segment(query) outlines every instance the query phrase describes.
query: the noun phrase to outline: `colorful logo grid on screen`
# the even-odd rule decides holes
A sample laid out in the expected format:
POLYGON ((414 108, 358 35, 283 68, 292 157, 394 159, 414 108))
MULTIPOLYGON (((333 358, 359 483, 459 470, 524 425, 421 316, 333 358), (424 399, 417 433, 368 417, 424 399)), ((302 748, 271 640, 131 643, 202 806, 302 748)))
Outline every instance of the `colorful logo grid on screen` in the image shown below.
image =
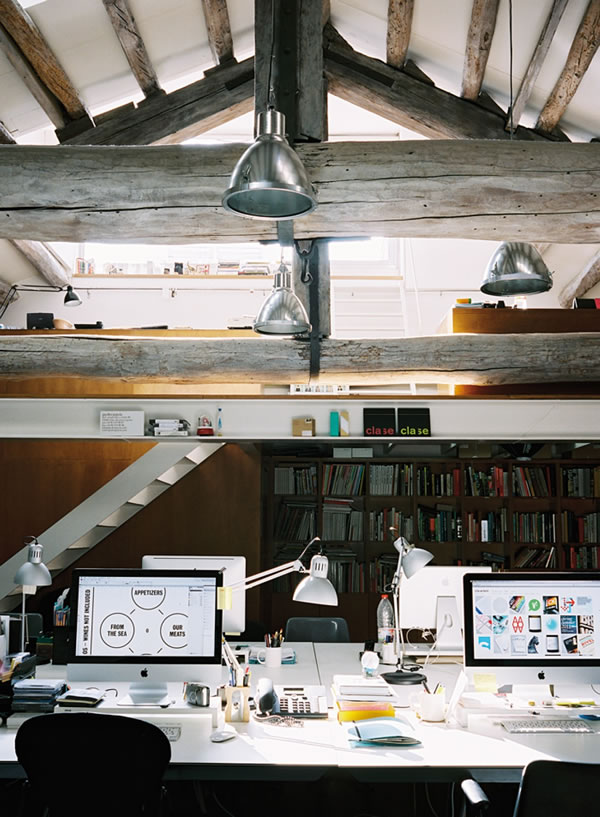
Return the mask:
POLYGON ((594 606, 591 595, 584 593, 563 596, 542 590, 538 592, 519 594, 511 590, 503 592, 495 590, 489 593, 476 593, 474 601, 475 635, 475 658, 567 657, 576 656, 591 657, 596 655, 594 606))

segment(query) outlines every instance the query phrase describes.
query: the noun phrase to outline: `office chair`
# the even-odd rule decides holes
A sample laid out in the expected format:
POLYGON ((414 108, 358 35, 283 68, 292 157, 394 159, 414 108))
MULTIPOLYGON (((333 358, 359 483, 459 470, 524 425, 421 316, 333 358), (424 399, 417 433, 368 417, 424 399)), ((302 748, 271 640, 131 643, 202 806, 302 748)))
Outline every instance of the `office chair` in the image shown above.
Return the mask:
MULTIPOLYGON (((600 800, 600 764, 540 760, 529 763, 524 769, 512 817, 548 817, 552 814, 559 815, 589 815, 596 814, 600 800)), ((466 799, 466 815, 484 815, 491 803, 477 782, 469 779, 462 781, 461 786, 466 799)))
POLYGON ((286 641, 336 642, 350 642, 350 637, 347 623, 344 618, 334 617, 330 618, 322 617, 292 617, 287 620, 285 634, 286 641))
POLYGON ((17 731, 15 742, 16 755, 27 776, 22 815, 43 814, 48 817, 130 817, 160 815, 163 795, 162 778, 170 760, 171 750, 169 740, 157 726, 134 717, 87 712, 46 714, 33 717, 23 723, 17 731))

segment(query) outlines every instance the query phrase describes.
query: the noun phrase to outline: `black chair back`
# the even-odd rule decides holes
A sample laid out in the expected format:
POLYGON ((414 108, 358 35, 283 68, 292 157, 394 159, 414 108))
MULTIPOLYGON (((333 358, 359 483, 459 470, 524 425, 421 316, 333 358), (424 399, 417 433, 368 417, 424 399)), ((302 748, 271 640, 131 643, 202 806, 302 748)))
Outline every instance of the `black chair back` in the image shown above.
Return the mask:
POLYGON ((514 817, 547 817, 551 814, 591 816, 598 813, 600 801, 600 764, 540 760, 529 763, 525 768, 519 790, 514 817))
POLYGON ((330 618, 324 617, 292 617, 287 620, 285 634, 286 641, 334 642, 350 642, 350 637, 347 623, 344 618, 334 617, 330 618))
POLYGON ((97 713, 58 713, 35 716, 24 722, 17 731, 15 746, 17 757, 27 774, 29 803, 48 808, 48 817, 98 817, 133 817, 137 815, 158 815, 163 791, 161 780, 170 760, 171 750, 169 740, 157 726, 137 718, 97 713))

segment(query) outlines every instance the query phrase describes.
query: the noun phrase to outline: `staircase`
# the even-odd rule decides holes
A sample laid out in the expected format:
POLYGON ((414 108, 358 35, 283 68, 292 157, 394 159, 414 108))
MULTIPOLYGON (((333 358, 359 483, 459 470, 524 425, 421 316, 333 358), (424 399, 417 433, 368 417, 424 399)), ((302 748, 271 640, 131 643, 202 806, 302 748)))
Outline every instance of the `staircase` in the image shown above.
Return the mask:
MULTIPOLYGON (((171 442, 161 441, 146 453, 49 528, 37 538, 44 547, 43 558, 53 578, 186 475, 222 447, 223 443, 171 442)), ((15 586, 13 581, 16 571, 27 559, 28 548, 26 546, 0 566, 0 612, 5 613, 14 609, 21 598, 21 587, 15 586)))

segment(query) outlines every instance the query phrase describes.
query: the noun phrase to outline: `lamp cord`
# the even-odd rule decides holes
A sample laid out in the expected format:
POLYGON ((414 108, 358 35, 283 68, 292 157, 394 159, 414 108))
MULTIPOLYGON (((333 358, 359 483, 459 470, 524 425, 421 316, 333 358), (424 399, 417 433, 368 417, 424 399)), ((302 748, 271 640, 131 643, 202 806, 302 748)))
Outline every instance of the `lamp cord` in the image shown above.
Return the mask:
POLYGON ((514 125, 513 120, 513 25, 512 4, 512 0, 509 0, 509 93, 510 97, 509 118, 509 139, 512 140, 513 138, 514 125))
POLYGON ((272 109, 276 108, 275 99, 275 92, 272 80, 273 76, 274 51, 275 45, 275 4, 276 0, 271 0, 271 44, 269 58, 268 85, 267 90, 267 107, 272 109))

